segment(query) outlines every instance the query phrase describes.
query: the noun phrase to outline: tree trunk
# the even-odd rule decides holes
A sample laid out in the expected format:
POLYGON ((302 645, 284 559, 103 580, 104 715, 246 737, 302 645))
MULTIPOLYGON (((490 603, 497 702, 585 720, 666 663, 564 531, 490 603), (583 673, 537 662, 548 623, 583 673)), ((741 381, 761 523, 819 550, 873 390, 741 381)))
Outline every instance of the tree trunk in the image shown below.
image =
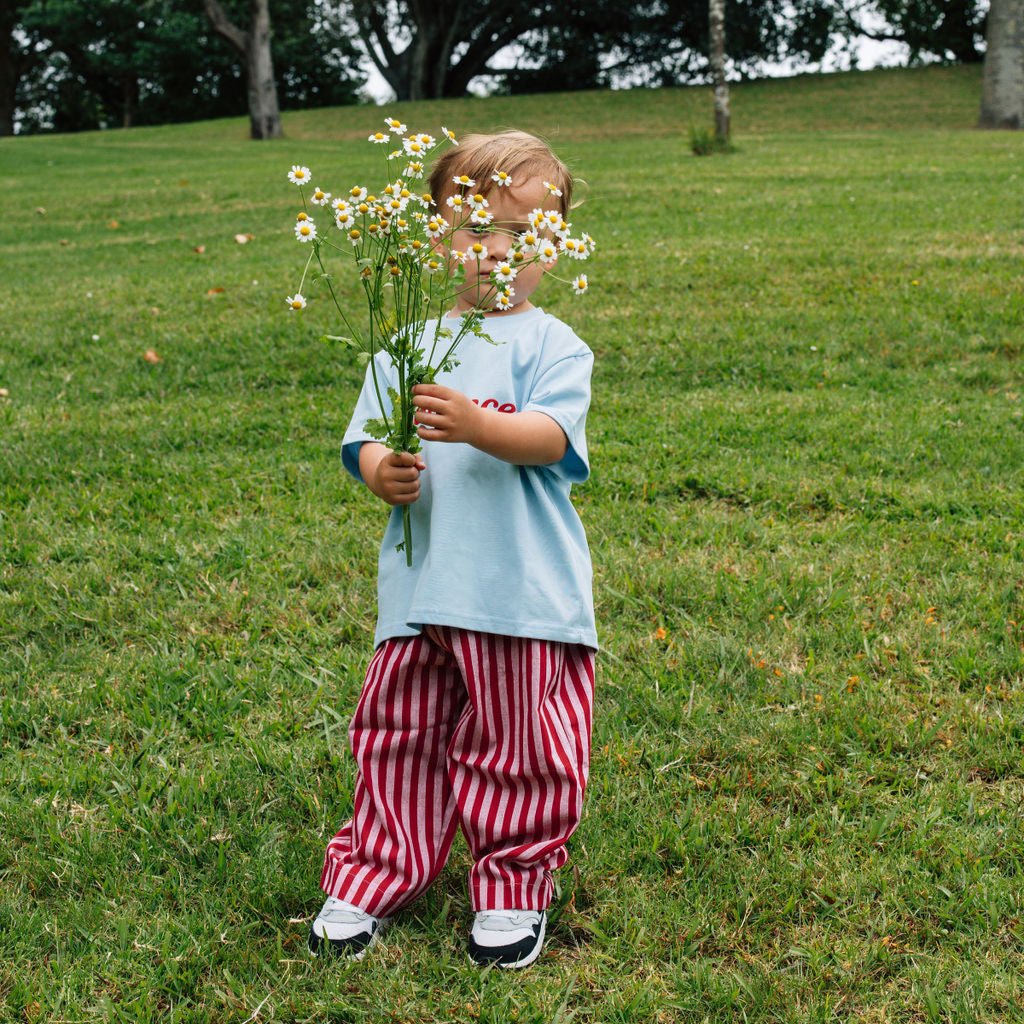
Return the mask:
POLYGON ((6 41, 2 41, 4 45, 0 45, 0 137, 14 135, 14 117, 16 101, 16 94, 19 76, 15 56, 9 52, 6 41))
POLYGON ((273 68, 271 45, 271 28, 269 12, 269 0, 252 0, 249 31, 247 41, 247 67, 251 138, 260 140, 282 137, 279 107, 273 68))
POLYGON ((724 0, 709 0, 710 44, 710 59, 714 88, 715 135, 717 142, 724 145, 728 143, 730 134, 729 90, 725 74, 725 33, 724 0))
POLYGON ((135 75, 127 74, 122 83, 122 128, 129 128, 133 126, 139 102, 139 78, 135 75))
POLYGON ((1024 129, 1024 0, 991 0, 987 21, 986 38, 987 47, 983 73, 983 92, 979 126, 983 128, 1002 129, 1024 129))
POLYGON ((204 8, 214 30, 231 44, 245 59, 251 138, 257 140, 282 137, 282 133, 271 49, 271 28, 268 0, 250 0, 250 26, 244 33, 230 21, 219 0, 204 0, 204 8))

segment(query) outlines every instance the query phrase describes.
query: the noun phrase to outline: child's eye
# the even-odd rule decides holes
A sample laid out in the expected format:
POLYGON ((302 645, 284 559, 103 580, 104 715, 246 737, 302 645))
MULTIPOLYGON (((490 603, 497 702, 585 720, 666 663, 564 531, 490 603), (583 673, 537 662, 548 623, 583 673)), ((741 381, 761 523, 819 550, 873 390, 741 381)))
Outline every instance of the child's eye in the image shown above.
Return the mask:
POLYGON ((489 234, 491 229, 489 225, 474 224, 470 228, 471 233, 477 237, 481 237, 489 234))

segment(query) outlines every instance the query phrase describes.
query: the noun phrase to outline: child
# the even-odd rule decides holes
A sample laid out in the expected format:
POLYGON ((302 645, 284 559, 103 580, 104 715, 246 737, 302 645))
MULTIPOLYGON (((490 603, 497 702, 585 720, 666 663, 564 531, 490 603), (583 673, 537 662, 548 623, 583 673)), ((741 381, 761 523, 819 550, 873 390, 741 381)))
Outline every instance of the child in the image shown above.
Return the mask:
MULTIPOLYGON (((441 871, 460 824, 474 860, 468 879, 475 918, 468 947, 476 963, 525 968, 541 951, 552 890, 551 872, 566 861, 566 842, 578 825, 588 771, 596 642, 589 553, 582 525, 569 499, 570 485, 589 476, 585 429, 593 355, 567 326, 531 303, 531 295, 554 260, 520 270, 508 310, 489 312, 483 328, 494 343, 470 334, 458 348, 459 365, 438 384, 416 386, 414 392, 423 456, 393 452, 371 439, 362 426, 379 412, 369 374, 341 447, 345 468, 393 508, 379 557, 377 644, 348 734, 358 767, 352 816, 328 845, 320 884, 329 897, 312 925, 309 948, 360 960, 393 915, 420 895, 441 871), (395 548, 402 538, 402 506, 411 504, 414 566, 395 548)), ((466 278, 449 319, 494 296, 488 276, 535 208, 569 210, 572 180, 566 166, 537 137, 511 130, 493 136, 471 136, 439 158, 429 183, 439 209, 447 214, 456 176, 466 175, 489 201, 493 225, 457 229, 451 245, 462 252, 483 241, 487 254, 465 262, 466 278), (498 184, 500 170, 512 184, 498 184)))

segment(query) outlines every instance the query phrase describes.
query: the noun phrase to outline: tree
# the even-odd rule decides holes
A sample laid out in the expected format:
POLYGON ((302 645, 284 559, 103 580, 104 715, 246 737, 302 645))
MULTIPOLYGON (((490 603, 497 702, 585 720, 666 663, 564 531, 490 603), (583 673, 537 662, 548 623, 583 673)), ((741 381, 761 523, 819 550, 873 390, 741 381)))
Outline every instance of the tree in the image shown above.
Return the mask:
POLYGON ((710 0, 709 7, 710 39, 710 59, 714 88, 715 133, 716 141, 720 147, 728 146, 730 134, 729 90, 725 75, 725 0, 710 0))
POLYGON ((983 93, 979 126, 985 128, 1024 129, 1024 0, 991 0, 986 36, 987 46, 983 74, 983 93))
POLYGON ((249 26, 244 32, 231 21, 219 0, 204 0, 205 11, 215 31, 244 57, 250 120, 250 137, 257 140, 281 137, 282 133, 271 46, 271 27, 269 11, 269 0, 250 0, 249 26))
POLYGON ((400 100, 412 100, 463 95, 471 79, 488 70, 488 62, 494 55, 532 29, 543 28, 555 5, 548 3, 529 3, 524 0, 493 0, 484 6, 475 0, 440 0, 435 4, 414 0, 389 0, 384 4, 365 0, 352 0, 351 6, 360 38, 368 55, 400 100))
POLYGON ((44 62, 49 48, 47 43, 22 27, 21 18, 31 0, 14 0, 14 2, 0 3, 0 136, 13 135, 18 89, 25 76, 44 62))

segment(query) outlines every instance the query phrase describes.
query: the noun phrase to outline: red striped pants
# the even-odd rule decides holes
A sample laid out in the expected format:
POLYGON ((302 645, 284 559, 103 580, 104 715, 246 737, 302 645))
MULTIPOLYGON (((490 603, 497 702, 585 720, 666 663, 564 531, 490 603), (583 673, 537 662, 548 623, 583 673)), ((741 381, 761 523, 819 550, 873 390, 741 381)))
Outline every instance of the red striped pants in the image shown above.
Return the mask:
POLYGON ((584 646, 429 626, 417 637, 387 639, 375 652, 348 732, 358 769, 352 815, 328 845, 321 880, 323 890, 378 916, 388 916, 420 896, 442 869, 460 824, 474 861, 468 877, 473 909, 546 909, 552 898, 551 872, 566 862, 566 842, 579 823, 589 764, 595 652, 584 646))

